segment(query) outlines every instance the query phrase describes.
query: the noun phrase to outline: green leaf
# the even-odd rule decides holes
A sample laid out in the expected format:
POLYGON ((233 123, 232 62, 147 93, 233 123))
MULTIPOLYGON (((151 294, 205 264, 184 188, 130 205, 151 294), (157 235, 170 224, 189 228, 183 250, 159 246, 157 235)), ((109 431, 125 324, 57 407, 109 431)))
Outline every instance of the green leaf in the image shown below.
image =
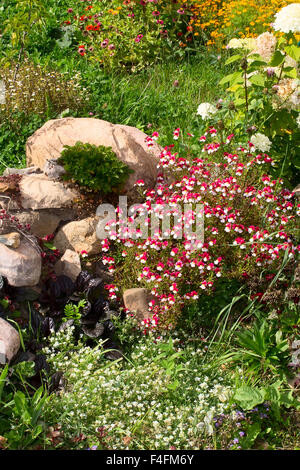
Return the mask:
POLYGON ((236 400, 243 410, 249 410, 253 408, 259 404, 263 403, 265 399, 265 394, 263 390, 260 390, 256 388, 247 386, 248 385, 243 385, 235 392, 234 397, 235 402, 236 400))
POLYGON ((277 66, 281 65, 285 58, 285 55, 283 54, 278 50, 276 50, 272 57, 270 62, 269 65, 273 67, 277 67, 277 66))
POLYGON ((170 384, 168 385, 168 389, 174 391, 178 388, 179 384, 179 382, 177 379, 175 380, 170 384))
POLYGON ((243 441, 243 448, 248 450, 248 449, 252 448, 252 446, 261 431, 261 427, 259 423, 255 422, 247 429, 247 435, 245 439, 243 441))
POLYGON ((298 399, 293 398, 293 392, 292 390, 287 392, 282 392, 280 396, 280 403, 287 408, 294 407, 299 410, 300 408, 300 403, 298 399))
POLYGON ((264 75, 260 74, 255 74, 249 78, 249 81, 255 85, 262 87, 266 86, 265 85, 266 77, 264 75))
POLYGON ((285 48, 284 49, 287 54, 296 61, 298 62, 300 59, 300 47, 298 47, 295 45, 288 45, 290 46, 285 46, 285 48))
POLYGON ((243 106, 244 106, 246 102, 245 99, 241 98, 237 98, 239 99, 235 99, 234 102, 234 103, 236 107, 243 106))
POLYGON ((0 401, 1 403, 1 399, 5 383, 6 378, 8 371, 8 363, 4 368, 0 376, 0 401))
POLYGON ((14 396, 15 409, 16 409, 17 414, 21 417, 23 422, 28 423, 30 423, 31 418, 28 409, 25 395, 21 391, 17 391, 14 396))
POLYGON ((243 57, 239 54, 235 54, 237 55, 234 55, 230 57, 225 61, 225 65, 231 64, 232 63, 236 61, 241 59, 243 57))
POLYGON ((228 83, 230 83, 232 86, 237 78, 241 78, 241 73, 239 71, 228 75, 222 78, 219 83, 221 85, 228 83))
POLYGON ((56 248, 52 243, 48 242, 43 242, 44 246, 49 249, 53 251, 57 249, 56 248))
POLYGON ((270 401, 270 402, 277 403, 279 406, 280 402, 280 398, 279 385, 276 383, 269 386, 265 387, 266 397, 266 399, 270 401))
POLYGON ((256 68, 262 65, 266 65, 268 63, 262 60, 254 60, 253 63, 252 61, 248 69, 250 72, 252 68, 256 68))
POLYGON ((296 68, 290 67, 284 67, 283 72, 284 70, 284 75, 290 78, 296 79, 297 77, 297 72, 296 68))

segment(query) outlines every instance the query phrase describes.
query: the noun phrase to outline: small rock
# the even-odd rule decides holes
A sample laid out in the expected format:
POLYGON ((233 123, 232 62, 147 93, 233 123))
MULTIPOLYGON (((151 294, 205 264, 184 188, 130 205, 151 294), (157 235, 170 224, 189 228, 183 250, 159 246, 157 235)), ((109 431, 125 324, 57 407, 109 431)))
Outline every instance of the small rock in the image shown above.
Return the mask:
POLYGON ((61 183, 50 180, 45 174, 35 174, 33 175, 25 175, 19 183, 22 207, 25 209, 57 209, 71 205, 74 199, 78 197, 77 192, 68 188, 61 183))
POLYGON ((62 177, 62 175, 66 173, 66 171, 62 165, 59 165, 55 159, 50 159, 48 160, 47 160, 43 168, 43 172, 51 179, 58 179, 62 177))
POLYGON ((76 216, 76 212, 72 209, 64 208, 66 209, 50 209, 32 210, 10 211, 11 215, 15 216, 18 220, 18 222, 24 226, 26 225, 30 225, 30 232, 37 237, 42 238, 48 235, 53 234, 59 225, 61 221, 69 221, 73 220, 76 216))
POLYGON ((151 312, 149 312, 149 302, 155 298, 150 291, 145 288, 134 288, 126 290, 123 294, 123 299, 125 307, 131 311, 137 314, 138 319, 142 320, 148 318, 152 316, 151 312))
POLYGON ((84 250, 90 255, 100 253, 101 249, 101 241, 97 238, 96 231, 96 227, 99 219, 96 217, 90 217, 88 218, 71 222, 63 226, 59 231, 54 239, 54 244, 62 253, 68 249, 73 250, 79 253, 84 250))
POLYGON ((113 278, 113 274, 108 271, 106 267, 99 262, 97 262, 95 268, 95 274, 100 277, 107 283, 111 283, 113 278))
POLYGON ((77 277, 81 271, 81 264, 79 255, 75 251, 68 249, 67 249, 63 256, 56 264, 54 268, 56 274, 59 275, 63 274, 75 281, 77 277))
POLYGON ((40 254, 28 240, 24 238, 25 239, 21 239, 20 246, 16 249, 12 249, 0 243, 0 275, 6 277, 9 284, 14 287, 29 286, 34 286, 38 284, 41 273, 41 258, 40 254))
POLYGON ((82 326, 82 330, 86 336, 90 337, 91 338, 98 338, 102 336, 105 331, 105 327, 102 323, 98 322, 96 324, 89 328, 88 326, 84 325, 82 326))
POLYGON ((4 172, 3 171, 3 176, 8 176, 16 174, 17 175, 25 175, 41 173, 42 172, 40 168, 36 166, 30 166, 32 167, 22 168, 6 168, 4 172))
POLYGON ((16 355, 20 347, 20 338, 18 333, 14 327, 4 319, 0 318, 0 364, 5 364, 6 362, 10 362, 12 358, 16 355))
POLYGON ((15 249, 19 247, 20 245, 20 241, 21 237, 19 233, 15 232, 12 232, 12 233, 0 235, 0 243, 4 244, 4 245, 15 249))

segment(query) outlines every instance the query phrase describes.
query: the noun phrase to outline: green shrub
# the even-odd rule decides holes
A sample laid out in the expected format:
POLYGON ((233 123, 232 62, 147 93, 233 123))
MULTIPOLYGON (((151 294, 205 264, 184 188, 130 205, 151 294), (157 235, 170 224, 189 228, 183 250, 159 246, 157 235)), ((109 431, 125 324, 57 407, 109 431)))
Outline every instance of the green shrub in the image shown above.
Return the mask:
POLYGON ((61 155, 60 162, 64 165, 66 172, 66 178, 71 178, 82 185, 93 190, 100 190, 104 193, 108 193, 124 184, 132 170, 117 158, 116 154, 112 151, 111 147, 99 146, 78 142, 73 146, 66 146, 61 155))

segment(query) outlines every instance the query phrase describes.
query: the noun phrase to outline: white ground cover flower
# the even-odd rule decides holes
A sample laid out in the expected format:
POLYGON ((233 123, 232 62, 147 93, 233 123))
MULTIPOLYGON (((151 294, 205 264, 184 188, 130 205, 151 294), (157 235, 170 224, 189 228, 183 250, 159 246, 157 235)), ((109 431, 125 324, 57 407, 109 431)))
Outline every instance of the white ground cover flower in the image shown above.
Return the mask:
POLYGON ((205 120, 209 118, 216 113, 217 113, 217 108, 213 105, 209 103, 202 103, 198 106, 197 113, 197 114, 201 116, 203 120, 205 120))
POLYGON ((172 445, 179 449, 198 449, 202 438, 208 438, 214 431, 214 417, 224 412, 230 412, 229 401, 232 395, 233 385, 226 375, 222 376, 217 368, 216 372, 208 371, 201 361, 205 350, 199 349, 193 354, 194 348, 185 347, 185 358, 181 364, 187 368, 178 373, 177 379, 179 383, 178 388, 170 393, 168 386, 174 379, 167 375, 165 370, 155 358, 161 353, 151 337, 143 337, 135 346, 130 357, 130 362, 124 361, 111 363, 104 359, 101 348, 87 348, 80 342, 75 346, 70 336, 66 342, 65 335, 58 333, 50 342, 49 350, 54 352, 56 356, 48 358, 51 366, 55 371, 59 363, 68 384, 67 389, 58 395, 52 394, 48 407, 46 419, 48 423, 61 423, 65 438, 71 439, 82 433, 97 441, 97 428, 104 426, 109 438, 110 448, 127 449, 129 444, 130 449, 169 449, 172 445), (200 393, 202 383, 206 383, 205 393, 200 393), (62 365, 62 356, 65 360, 62 365))
POLYGON ((269 139, 268 137, 263 134, 259 133, 257 133, 253 135, 250 140, 251 142, 255 147, 255 149, 259 150, 263 152, 267 152, 270 150, 272 143, 269 139))
POLYGON ((300 32, 300 3, 292 3, 281 9, 275 16, 275 21, 273 25, 274 30, 286 33, 290 32, 290 31, 295 33, 300 32))

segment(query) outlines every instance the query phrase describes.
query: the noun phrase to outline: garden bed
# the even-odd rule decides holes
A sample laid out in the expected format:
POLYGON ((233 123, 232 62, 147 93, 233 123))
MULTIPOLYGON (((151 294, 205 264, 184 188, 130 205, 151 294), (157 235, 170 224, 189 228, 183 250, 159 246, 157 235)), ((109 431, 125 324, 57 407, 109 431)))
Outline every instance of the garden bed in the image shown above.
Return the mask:
POLYGON ((259 450, 300 450, 300 328, 299 205, 300 161, 298 146, 300 138, 299 110, 300 4, 289 1, 271 2, 131 0, 47 0, 3 0, 0 10, 1 27, 0 96, 0 450, 8 450, 259 450))

